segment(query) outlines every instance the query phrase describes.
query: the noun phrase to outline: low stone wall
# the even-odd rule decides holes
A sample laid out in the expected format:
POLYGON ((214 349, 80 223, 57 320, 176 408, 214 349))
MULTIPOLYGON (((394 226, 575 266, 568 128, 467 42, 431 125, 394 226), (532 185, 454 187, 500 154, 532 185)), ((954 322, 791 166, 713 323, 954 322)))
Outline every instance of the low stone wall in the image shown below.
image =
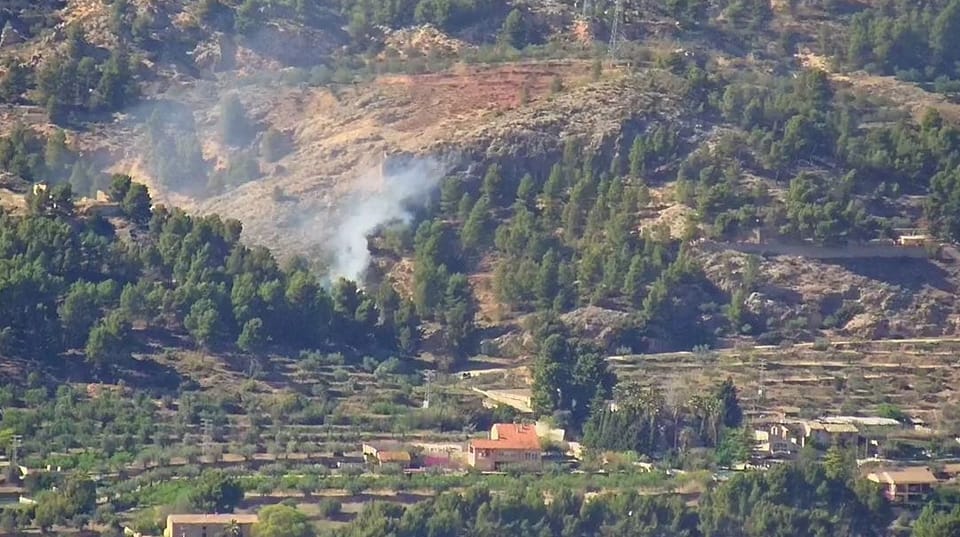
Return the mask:
POLYGON ((925 246, 900 246, 893 244, 856 244, 834 247, 811 245, 772 243, 725 243, 710 241, 702 241, 699 246, 708 251, 716 251, 733 250, 748 254, 783 256, 793 256, 820 259, 884 258, 928 258, 930 254, 925 246))

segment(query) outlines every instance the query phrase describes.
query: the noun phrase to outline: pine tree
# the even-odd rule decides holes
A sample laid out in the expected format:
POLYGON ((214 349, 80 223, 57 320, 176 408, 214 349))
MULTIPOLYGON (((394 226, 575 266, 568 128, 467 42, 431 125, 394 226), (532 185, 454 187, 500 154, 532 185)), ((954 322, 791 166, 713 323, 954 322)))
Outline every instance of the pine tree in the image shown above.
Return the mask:
POLYGON ((643 135, 637 135, 633 141, 629 155, 630 175, 634 177, 639 177, 644 173, 646 165, 646 151, 643 135))
POLYGON ((527 172, 522 178, 518 186, 516 195, 517 201, 529 209, 533 208, 537 192, 536 191, 536 185, 532 176, 527 172))
POLYGON ((515 49, 521 49, 525 47, 527 43, 527 31, 523 13, 517 9, 513 9, 506 18, 500 32, 500 42, 515 49))
POLYGON ((629 268, 624 281, 623 292, 626 297, 635 308, 641 307, 645 293, 647 280, 646 278, 647 268, 646 260, 640 253, 632 257, 629 268))
POLYGON ((461 242, 464 250, 476 250, 488 243, 490 238, 489 230, 491 223, 489 200, 486 196, 482 196, 472 208, 468 217, 464 223, 461 232, 461 242))
POLYGON ((469 192, 464 192, 457 205, 457 210, 456 217, 462 222, 467 220, 474 205, 475 201, 469 192))
POLYGON ((247 321, 243 326, 237 340, 237 344, 240 349, 246 352, 251 353, 259 352, 263 347, 266 342, 266 336, 262 320, 259 318, 254 318, 247 321))
POLYGON ((537 276, 535 292, 537 303, 537 308, 542 310, 551 308, 554 300, 558 295, 558 283, 559 261, 557 253, 552 249, 547 252, 542 261, 537 276))
POLYGON ((250 140, 250 124, 242 104, 236 94, 231 93, 224 97, 220 104, 219 109, 220 116, 219 121, 219 128, 221 136, 224 142, 230 145, 239 146, 245 145, 250 140))
POLYGON ((44 160, 47 170, 53 175, 52 179, 60 179, 66 175, 66 171, 71 165, 71 153, 66 144, 66 135, 64 130, 58 128, 48 137, 44 153, 44 160))
POLYGON ((553 334, 546 338, 542 344, 533 365, 532 403, 535 412, 541 415, 549 415, 553 412, 564 408, 564 398, 570 396, 569 390, 571 383, 571 363, 569 345, 560 334, 553 334))
POLYGON ((492 206, 500 206, 503 202, 502 190, 503 188, 503 180, 502 171, 500 165, 495 163, 488 167, 483 180, 482 187, 482 195, 488 199, 492 206))
POLYGON ((456 216, 458 212, 459 203, 464 195, 463 182, 458 177, 448 176, 442 181, 440 191, 440 208, 443 213, 450 217, 456 216))
POLYGON ((466 276, 460 273, 450 275, 444 297, 444 320, 445 328, 444 335, 446 343, 450 349, 460 355, 464 355, 470 344, 474 330, 474 318, 476 310, 473 297, 473 293, 466 276))

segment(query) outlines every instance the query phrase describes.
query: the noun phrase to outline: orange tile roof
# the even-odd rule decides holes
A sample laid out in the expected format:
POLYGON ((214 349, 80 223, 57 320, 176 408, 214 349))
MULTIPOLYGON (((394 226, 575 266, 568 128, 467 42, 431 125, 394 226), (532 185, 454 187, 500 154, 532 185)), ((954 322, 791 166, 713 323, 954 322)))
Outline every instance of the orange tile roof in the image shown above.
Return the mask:
POLYGON ((470 443, 473 448, 487 449, 514 450, 540 450, 540 441, 533 426, 516 424, 494 424, 498 439, 473 439, 470 443))

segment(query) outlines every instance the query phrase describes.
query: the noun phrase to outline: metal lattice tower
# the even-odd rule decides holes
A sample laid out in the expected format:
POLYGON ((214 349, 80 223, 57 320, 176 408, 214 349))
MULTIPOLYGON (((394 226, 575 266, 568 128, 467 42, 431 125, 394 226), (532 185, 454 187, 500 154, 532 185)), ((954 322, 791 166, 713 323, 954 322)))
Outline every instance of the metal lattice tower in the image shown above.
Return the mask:
POLYGON ((20 435, 14 435, 12 438, 12 442, 11 465, 16 468, 19 476, 19 453, 23 437, 20 435))
POLYGON ((422 408, 429 408, 431 401, 431 383, 435 380, 436 376, 436 372, 432 370, 424 371, 424 375, 426 383, 426 389, 425 398, 422 404, 422 408))
POLYGON ((759 365, 759 385, 757 394, 757 398, 755 406, 755 410, 759 410, 759 408, 765 399, 766 393, 765 394, 766 378, 766 367, 767 363, 765 358, 761 358, 759 365))
POLYGON ((210 448, 213 440, 212 427, 212 421, 208 418, 201 418, 202 432, 202 455, 204 459, 211 458, 210 448))
POLYGON ((624 8, 623 4, 623 0, 616 0, 611 26, 610 37, 609 50, 611 57, 616 58, 622 39, 620 26, 624 8))

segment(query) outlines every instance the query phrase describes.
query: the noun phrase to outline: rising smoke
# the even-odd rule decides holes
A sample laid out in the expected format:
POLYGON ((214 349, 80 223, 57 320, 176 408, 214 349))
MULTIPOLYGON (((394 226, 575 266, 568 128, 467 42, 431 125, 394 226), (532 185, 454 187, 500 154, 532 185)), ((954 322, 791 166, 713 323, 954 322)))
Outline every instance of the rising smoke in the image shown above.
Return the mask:
MULTIPOLYGON (((356 193, 342 201, 340 208, 342 212, 336 224, 336 231, 328 246, 332 258, 328 273, 331 282, 342 277, 360 282, 370 264, 371 255, 367 245, 367 238, 378 229, 392 223, 410 223, 414 210, 425 205, 443 177, 451 167, 451 159, 444 159, 425 157, 414 157, 400 161, 389 161, 383 169, 377 191, 356 193)), ((368 172, 377 176, 381 175, 381 170, 368 172)))

